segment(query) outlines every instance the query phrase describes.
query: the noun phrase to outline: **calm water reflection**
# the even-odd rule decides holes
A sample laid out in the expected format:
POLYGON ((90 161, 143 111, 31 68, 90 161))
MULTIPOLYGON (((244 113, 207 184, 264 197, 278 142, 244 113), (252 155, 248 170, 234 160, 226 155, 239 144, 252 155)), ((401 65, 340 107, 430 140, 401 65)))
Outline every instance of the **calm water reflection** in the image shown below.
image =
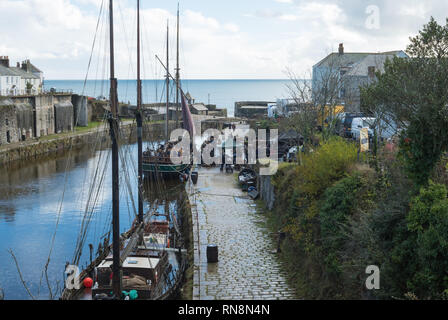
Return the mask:
MULTIPOLYGON (((53 285, 58 281, 62 285, 65 263, 72 260, 90 187, 97 167, 107 167, 105 179, 95 207, 81 261, 83 266, 89 260, 88 244, 92 243, 95 248, 103 235, 110 231, 111 209, 111 183, 109 154, 110 150, 91 152, 85 150, 72 153, 71 162, 65 154, 49 159, 22 164, 17 168, 0 168, 0 286, 5 290, 5 299, 30 299, 23 286, 13 260, 7 250, 12 249, 17 257, 24 278, 32 293, 42 299, 48 299, 48 290, 43 282, 39 293, 39 286, 58 218, 60 217, 48 274, 53 285), (64 201, 61 203, 65 186, 64 201)), ((166 203, 160 194, 153 195, 152 191, 161 187, 159 184, 145 187, 150 202, 145 203, 146 207, 151 205, 161 212, 169 208, 175 213, 177 200, 182 188, 178 183, 165 186, 169 189, 170 197, 166 203)), ((121 172, 120 229, 123 233, 129 228, 134 218, 133 203, 124 182, 125 171, 121 172)), ((129 177, 133 198, 137 207, 137 188, 135 172, 136 162, 137 149, 136 145, 129 145, 122 148, 130 172, 129 177)))

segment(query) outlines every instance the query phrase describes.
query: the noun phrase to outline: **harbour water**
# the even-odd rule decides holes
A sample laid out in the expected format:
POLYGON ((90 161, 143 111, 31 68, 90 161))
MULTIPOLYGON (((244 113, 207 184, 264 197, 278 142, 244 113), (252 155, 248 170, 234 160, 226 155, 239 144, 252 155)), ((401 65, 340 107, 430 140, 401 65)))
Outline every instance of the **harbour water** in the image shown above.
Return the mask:
MULTIPOLYGON (((109 150, 91 151, 87 149, 70 153, 70 157, 66 153, 38 161, 23 163, 14 168, 0 167, 0 287, 4 289, 6 299, 30 299, 22 283, 14 261, 7 250, 12 249, 17 259, 23 278, 33 295, 41 299, 49 299, 49 294, 45 279, 42 275, 50 250, 55 229, 58 225, 48 271, 49 280, 54 290, 59 281, 59 289, 63 286, 65 263, 72 260, 80 230, 89 193, 98 197, 95 205, 91 207, 92 216, 79 266, 84 266, 90 260, 88 244, 93 244, 95 254, 102 236, 109 232, 111 225, 111 182, 109 150), (106 170, 103 185, 99 192, 89 190, 94 180, 100 180, 94 177, 97 168, 106 170)), ((122 146, 123 156, 128 165, 129 173, 121 171, 120 210, 120 232, 128 230, 135 216, 132 199, 137 207, 137 180, 134 169, 137 157, 137 145, 122 146), (130 188, 126 186, 126 176, 129 176, 130 188), (128 194, 131 189, 132 197, 128 194)), ((172 196, 167 203, 160 193, 154 195, 150 187, 146 189, 149 201, 144 202, 146 208, 151 205, 156 211, 163 212, 168 208, 173 214, 176 210, 177 198, 172 196)), ((164 186, 170 189, 169 194, 174 195, 179 192, 171 190, 177 186, 164 186)))
MULTIPOLYGON (((109 149, 94 152, 86 148, 85 150, 73 151, 70 156, 66 153, 58 155, 53 155, 41 160, 20 163, 9 168, 5 167, 0 168, 0 288, 4 289, 6 299, 31 299, 24 287, 15 263, 8 250, 13 250, 20 268, 24 281, 34 296, 40 299, 48 299, 49 295, 43 271, 52 246, 48 275, 53 290, 58 286, 63 288, 64 272, 66 262, 72 261, 84 215, 92 181, 97 168, 106 168, 102 190, 94 194, 99 198, 91 209, 92 217, 84 245, 83 253, 79 265, 81 269, 89 260, 89 251, 88 244, 93 244, 95 254, 98 244, 110 230, 111 208, 111 183, 109 149)), ((207 103, 210 93, 210 103, 217 104, 218 108, 227 108, 229 116, 233 115, 234 101, 258 100, 274 101, 278 98, 287 98, 286 80, 190 80, 183 83, 184 90, 190 92, 196 100, 207 103)), ((126 183, 122 182, 120 206, 121 221, 120 231, 124 232, 129 228, 134 218, 134 204, 136 207, 137 191, 135 170, 137 155, 137 148, 135 144, 122 146, 124 157, 128 161, 130 187, 132 196, 128 194, 126 183)), ((46 80, 45 89, 55 88, 95 97, 100 96, 108 96, 108 81, 87 81, 85 88, 83 81, 56 81, 46 80)), ((144 80, 144 103, 163 101, 163 81, 144 80)), ((135 103, 135 81, 119 81, 119 95, 121 101, 135 103)), ((155 205, 157 210, 163 212, 168 208, 174 213, 177 199, 169 199, 167 203, 161 200, 161 195, 155 195, 150 192, 146 206, 155 205)), ((121 178, 124 182, 125 172, 121 172, 121 178)), ((171 190, 169 194, 177 193, 171 190)))
MULTIPOLYGON (((234 116, 234 105, 236 101, 270 101, 275 102, 277 98, 289 98, 289 92, 287 86, 290 80, 182 80, 182 87, 184 92, 189 92, 197 102, 216 104, 218 108, 224 108, 228 110, 228 116, 234 116)), ((108 97, 109 93, 109 84, 108 80, 88 80, 84 86, 84 81, 80 80, 45 80, 44 86, 47 91, 53 88, 60 90, 71 90, 75 93, 87 95, 93 97, 103 96, 108 97)), ((166 100, 165 95, 164 80, 144 80, 142 84, 143 88, 143 103, 149 103, 161 102, 166 100)), ((118 80, 118 94, 120 101, 125 102, 136 103, 136 80, 118 80)), ((174 91, 171 89, 171 101, 175 100, 174 91)))

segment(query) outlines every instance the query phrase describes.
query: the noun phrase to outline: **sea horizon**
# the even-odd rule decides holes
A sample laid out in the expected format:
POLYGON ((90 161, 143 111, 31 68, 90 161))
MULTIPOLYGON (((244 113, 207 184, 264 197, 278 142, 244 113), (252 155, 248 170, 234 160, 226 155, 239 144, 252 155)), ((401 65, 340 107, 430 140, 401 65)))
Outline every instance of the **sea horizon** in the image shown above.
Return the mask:
MULTIPOLYGON (((184 91, 190 93, 197 103, 213 104, 220 108, 228 109, 228 116, 234 116, 234 110, 235 102, 242 101, 264 101, 273 103, 280 99, 290 98, 288 86, 291 80, 287 79, 182 79, 181 84, 184 91)), ((44 89, 49 90, 52 88, 63 91, 68 91, 96 98, 109 96, 109 79, 93 80, 50 80, 48 79, 44 81, 44 89)), ((157 103, 166 102, 165 79, 144 79, 142 82, 144 103, 157 103)), ((118 79, 118 89, 119 101, 125 103, 136 104, 136 79, 118 79)), ((175 101, 175 91, 173 85, 170 88, 170 101, 175 101)))
MULTIPOLYGON (((279 78, 265 78, 261 79, 253 78, 245 78, 237 79, 239 78, 229 79, 224 79, 226 78, 220 79, 211 79, 213 78, 190 79, 184 78, 180 80, 183 81, 289 81, 292 79, 283 78, 285 79, 279 78)), ((86 80, 84 79, 44 79, 44 81, 84 81, 86 80)), ((153 81, 155 80, 160 81, 164 81, 167 79, 163 78, 158 78, 160 79, 140 79, 143 81, 153 81)), ((86 81, 99 81, 110 80, 109 78, 106 78, 102 79, 87 79, 86 81)), ((130 78, 126 79, 122 78, 117 80, 122 81, 135 81, 138 79, 134 78, 130 78)), ((301 80, 312 80, 310 79, 298 79, 301 80)))

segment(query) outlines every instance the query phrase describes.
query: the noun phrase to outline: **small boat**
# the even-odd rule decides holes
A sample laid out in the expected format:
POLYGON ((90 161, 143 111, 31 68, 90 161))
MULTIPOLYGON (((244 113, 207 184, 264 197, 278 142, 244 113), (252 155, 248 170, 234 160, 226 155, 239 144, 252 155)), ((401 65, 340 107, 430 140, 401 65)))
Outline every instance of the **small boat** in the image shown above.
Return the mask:
POLYGON ((251 187, 256 187, 257 183, 257 175, 255 171, 249 168, 244 168, 244 169, 240 171, 238 178, 239 183, 243 190, 244 191, 249 191, 250 186, 251 187))

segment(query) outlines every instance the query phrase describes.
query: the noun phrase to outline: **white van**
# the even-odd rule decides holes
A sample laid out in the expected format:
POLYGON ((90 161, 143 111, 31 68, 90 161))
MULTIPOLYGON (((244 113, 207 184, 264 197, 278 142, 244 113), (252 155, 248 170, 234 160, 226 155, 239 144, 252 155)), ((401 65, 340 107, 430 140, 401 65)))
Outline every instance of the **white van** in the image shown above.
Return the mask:
POLYGON ((351 135, 353 139, 358 140, 359 140, 360 136, 360 133, 363 128, 368 128, 368 131, 369 137, 373 137, 374 132, 373 131, 374 126, 376 118, 358 117, 357 118, 353 118, 352 122, 351 131, 351 135))

